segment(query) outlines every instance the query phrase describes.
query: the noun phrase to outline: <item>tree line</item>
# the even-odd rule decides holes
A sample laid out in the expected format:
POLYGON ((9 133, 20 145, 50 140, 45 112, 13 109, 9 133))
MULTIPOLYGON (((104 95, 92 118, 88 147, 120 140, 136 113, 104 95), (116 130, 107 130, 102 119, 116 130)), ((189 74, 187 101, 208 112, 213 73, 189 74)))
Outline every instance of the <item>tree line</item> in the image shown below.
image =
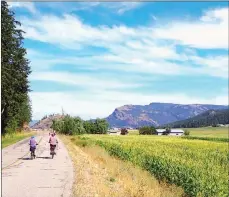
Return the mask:
POLYGON ((21 23, 15 19, 15 14, 13 11, 9 10, 8 5, 5 1, 1 1, 1 129, 3 136, 7 133, 13 133, 22 129, 24 124, 30 122, 31 118, 31 103, 28 94, 30 90, 29 84, 28 77, 31 72, 28 59, 26 59, 26 50, 23 46, 23 34, 24 32, 20 29, 21 23))
POLYGON ((69 115, 68 115, 63 118, 58 120, 53 120, 53 122, 51 128, 56 131, 63 134, 70 135, 90 134, 106 134, 108 131, 109 124, 108 123, 105 119, 100 119, 84 121, 79 117, 72 117, 69 115))

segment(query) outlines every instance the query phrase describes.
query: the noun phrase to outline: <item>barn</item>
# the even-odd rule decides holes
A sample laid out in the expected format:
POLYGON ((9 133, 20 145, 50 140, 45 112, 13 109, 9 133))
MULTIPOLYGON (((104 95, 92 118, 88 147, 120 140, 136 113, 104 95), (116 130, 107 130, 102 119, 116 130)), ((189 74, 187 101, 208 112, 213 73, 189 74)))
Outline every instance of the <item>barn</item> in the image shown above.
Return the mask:
MULTIPOLYGON (((182 136, 184 134, 184 130, 180 129, 171 129, 168 135, 171 136, 182 136)), ((157 133, 157 135, 163 135, 163 133, 167 130, 165 129, 156 129, 157 133)))
POLYGON ((121 131, 119 130, 115 130, 113 129, 108 131, 110 135, 120 135, 121 133, 121 131))

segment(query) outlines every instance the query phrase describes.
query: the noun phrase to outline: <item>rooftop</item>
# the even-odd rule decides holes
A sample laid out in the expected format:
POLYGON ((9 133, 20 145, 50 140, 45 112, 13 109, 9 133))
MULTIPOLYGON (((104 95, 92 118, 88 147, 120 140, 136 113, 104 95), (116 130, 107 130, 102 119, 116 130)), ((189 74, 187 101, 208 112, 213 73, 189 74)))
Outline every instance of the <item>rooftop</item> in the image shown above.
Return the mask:
MULTIPOLYGON (((171 133, 184 133, 184 130, 180 129, 171 129, 171 133)), ((156 129, 156 130, 158 133, 166 131, 166 129, 156 129)))

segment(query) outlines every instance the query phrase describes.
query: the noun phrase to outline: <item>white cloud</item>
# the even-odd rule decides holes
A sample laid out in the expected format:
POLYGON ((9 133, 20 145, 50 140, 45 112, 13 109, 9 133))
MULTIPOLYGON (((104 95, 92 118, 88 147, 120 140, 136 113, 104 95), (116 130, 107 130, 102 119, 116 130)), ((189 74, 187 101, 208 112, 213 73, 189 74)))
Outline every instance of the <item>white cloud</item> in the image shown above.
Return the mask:
POLYGON ((84 10, 93 8, 94 7, 103 7, 114 11, 121 15, 122 14, 126 12, 137 8, 141 6, 143 4, 140 2, 83 2, 79 4, 79 8, 76 9, 79 9, 84 10))
POLYGON ((44 114, 61 113, 61 109, 63 106, 64 111, 72 115, 78 115, 85 119, 95 118, 99 117, 102 118, 106 117, 113 112, 114 109, 120 106, 127 104, 139 104, 146 105, 152 102, 167 102, 185 104, 195 103, 200 104, 228 104, 228 97, 225 95, 213 97, 214 98, 204 99, 183 94, 159 94, 145 95, 134 93, 129 93, 110 91, 92 91, 82 95, 77 92, 34 92, 30 93, 34 113, 33 115, 33 119, 38 119, 42 118, 44 114))
POLYGON ((71 15, 64 15, 64 17, 59 17, 51 15, 46 15, 38 18, 37 20, 33 19, 26 19, 22 20, 26 33, 27 31, 26 37, 32 39, 63 45, 67 47, 71 43, 83 45, 92 45, 108 47, 111 44, 118 43, 120 44, 126 41, 135 40, 147 40, 155 44, 156 41, 160 41, 160 39, 170 39, 174 41, 177 41, 181 44, 199 48, 219 48, 228 49, 228 13, 226 12, 228 8, 214 10, 215 15, 211 14, 213 11, 206 12, 198 21, 186 21, 182 22, 180 21, 170 22, 167 24, 157 25, 157 28, 149 27, 142 27, 132 28, 124 26, 116 26, 110 27, 102 26, 94 27, 84 24, 78 17, 71 15), (208 20, 203 20, 204 17, 208 17, 208 20))
MULTIPOLYGON (((46 43, 50 43, 63 48, 75 50, 76 55, 69 56, 66 54, 56 56, 38 53, 32 50, 28 50, 28 56, 31 61, 33 72, 30 80, 51 81, 83 87, 88 91, 86 93, 72 92, 34 92, 30 93, 33 103, 34 119, 40 118, 47 113, 55 113, 60 112, 62 105, 65 111, 73 115, 79 115, 85 118, 89 118, 104 117, 110 114, 115 108, 125 104, 147 104, 154 102, 195 103, 224 104, 228 104, 228 97, 224 93, 217 96, 204 99, 204 94, 196 97, 184 94, 160 94, 144 95, 132 92, 128 93, 121 92, 121 88, 127 88, 138 87, 142 85, 138 80, 124 80, 118 75, 110 77, 87 76, 79 73, 75 74, 63 72, 62 73, 50 71, 57 65, 74 66, 78 68, 100 70, 121 71, 126 73, 126 75, 131 77, 133 73, 142 74, 151 74, 151 76, 180 75, 193 76, 198 75, 228 78, 228 56, 224 55, 213 55, 211 52, 203 57, 198 54, 198 48, 205 49, 221 49, 228 52, 228 37, 227 14, 225 8, 206 11, 198 20, 192 21, 173 21, 170 25, 165 24, 159 25, 155 28, 150 26, 132 28, 123 25, 110 27, 106 26, 93 26, 86 24, 79 18, 73 15, 56 16, 52 15, 44 15, 38 18, 25 18, 22 20, 23 28, 26 32, 25 37, 29 39, 36 40, 46 43), (106 51, 98 55, 93 55, 77 56, 78 53, 86 50, 89 46, 96 47, 101 47, 106 51), (183 49, 181 53, 177 48, 178 45, 183 49), (117 89, 111 92, 110 88, 117 89)), ((126 10, 123 8, 115 9, 122 13, 126 10)))
POLYGON ((176 54, 168 53, 166 58, 166 51, 170 49, 164 49, 165 53, 161 53, 162 57, 158 56, 153 56, 157 53, 155 49, 155 54, 142 51, 137 51, 129 50, 125 48, 123 49, 118 47, 114 50, 114 54, 116 50, 117 55, 103 55, 80 57, 67 57, 69 56, 58 57, 58 58, 54 56, 41 54, 35 56, 33 52, 29 53, 28 58, 32 59, 31 64, 32 68, 34 72, 46 71, 50 69, 56 65, 66 65, 88 70, 102 70, 104 69, 112 71, 121 71, 132 74, 136 73, 160 75, 164 76, 169 75, 185 75, 190 76, 201 75, 205 75, 224 78, 228 78, 228 57, 224 56, 208 56, 204 58, 197 56, 191 55, 186 57, 181 55, 176 54), (167 58, 179 61, 178 63, 166 61, 167 58))
POLYGON ((9 6, 9 8, 24 8, 28 10, 32 13, 35 14, 37 12, 35 7, 33 3, 31 2, 7 2, 9 6))
POLYGON ((142 85, 132 81, 128 83, 128 78, 126 78, 122 81, 119 79, 112 79, 108 77, 110 76, 105 76, 103 77, 95 75, 83 74, 77 73, 75 74, 67 72, 35 72, 30 75, 30 80, 35 81, 33 80, 42 81, 49 81, 56 82, 68 85, 72 85, 84 88, 85 89, 95 89, 93 88, 100 89, 116 89, 140 87, 142 85))
MULTIPOLYGON (((85 24, 77 17, 72 15, 65 15, 61 17, 50 15, 41 17, 36 20, 32 19, 23 19, 23 28, 26 32, 25 37, 31 39, 54 44, 63 47, 82 51, 86 46, 102 47, 108 51, 104 54, 99 56, 92 56, 84 58, 64 58, 58 62, 64 62, 72 64, 75 62, 90 64, 101 63, 97 66, 109 67, 109 63, 113 69, 124 70, 128 70, 136 72, 149 72, 159 74, 204 74, 227 78, 227 56, 206 56, 204 59, 199 57, 197 53, 187 45, 195 47, 216 49, 221 48, 228 50, 228 30, 226 14, 227 7, 217 10, 206 12, 198 21, 186 22, 174 22, 170 25, 155 28, 149 27, 142 27, 132 28, 125 26, 112 26, 114 27, 100 26, 96 27, 85 24), (179 53, 176 50, 177 42, 184 45, 184 51, 179 53), (164 39, 171 39, 171 43, 164 39), (199 66, 192 66, 193 62, 199 66), (169 61, 177 61, 172 63, 169 61), (217 71, 214 70, 219 67, 217 71)), ((53 64, 57 61, 53 60, 48 62, 53 64)))
POLYGON ((127 11, 134 9, 140 6, 142 4, 139 2, 116 2, 116 4, 121 4, 117 6, 118 10, 118 12, 117 10, 118 14, 122 14, 127 11))
POLYGON ((159 26, 155 31, 155 33, 158 38, 175 40, 180 42, 182 44, 187 45, 198 48, 209 49, 220 48, 228 50, 228 6, 227 8, 223 8, 207 11, 205 13, 198 21, 188 21, 182 22, 178 21, 172 22, 170 21, 168 25, 159 26))

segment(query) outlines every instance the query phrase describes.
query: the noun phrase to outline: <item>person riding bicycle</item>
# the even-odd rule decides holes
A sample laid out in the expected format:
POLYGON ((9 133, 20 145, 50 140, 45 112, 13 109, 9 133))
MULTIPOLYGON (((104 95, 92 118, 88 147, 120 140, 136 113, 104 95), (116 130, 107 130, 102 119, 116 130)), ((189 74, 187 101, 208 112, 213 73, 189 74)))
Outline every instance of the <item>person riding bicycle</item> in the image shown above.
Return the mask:
MULTIPOLYGON (((58 140, 56 138, 54 133, 51 133, 51 135, 49 139, 50 147, 50 151, 55 150, 56 146, 58 142, 58 140)), ((55 154, 56 154, 56 153, 55 152, 55 154)))
MULTIPOLYGON (((29 143, 30 147, 30 151, 34 151, 34 155, 35 154, 36 145, 38 145, 38 143, 36 141, 34 136, 32 136, 29 143)), ((37 157, 36 156, 36 155, 33 156, 37 157)))

